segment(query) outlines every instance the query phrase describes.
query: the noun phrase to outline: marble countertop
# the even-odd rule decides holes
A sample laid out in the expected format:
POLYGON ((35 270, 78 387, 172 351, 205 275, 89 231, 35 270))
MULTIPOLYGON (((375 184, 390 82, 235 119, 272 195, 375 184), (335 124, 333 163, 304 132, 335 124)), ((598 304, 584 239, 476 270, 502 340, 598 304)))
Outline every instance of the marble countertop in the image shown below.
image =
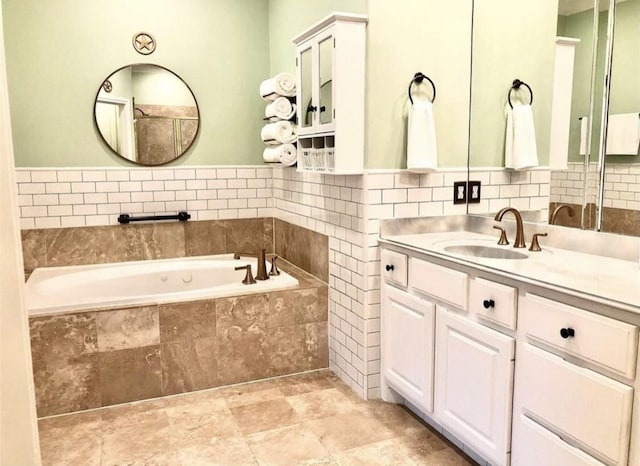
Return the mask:
POLYGON ((513 249, 512 244, 504 246, 497 246, 497 235, 491 235, 470 231, 455 231, 403 234, 381 234, 381 242, 401 246, 426 254, 446 259, 450 261, 503 275, 529 283, 550 288, 605 304, 616 306, 640 315, 640 266, 638 262, 549 246, 545 246, 545 238, 540 239, 542 251, 533 253, 526 248, 513 249), (445 247, 468 244, 504 248, 527 255, 527 259, 501 259, 469 256, 446 251, 445 247))

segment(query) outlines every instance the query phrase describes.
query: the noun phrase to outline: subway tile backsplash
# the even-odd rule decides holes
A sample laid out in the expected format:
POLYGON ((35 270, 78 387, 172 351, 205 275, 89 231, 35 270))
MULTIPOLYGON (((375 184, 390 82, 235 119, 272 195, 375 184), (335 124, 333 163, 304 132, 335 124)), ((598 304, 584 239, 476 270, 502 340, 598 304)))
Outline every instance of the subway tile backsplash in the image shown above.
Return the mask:
MULTIPOLYGON (((328 236, 329 366, 362 397, 376 398, 380 397, 380 254, 377 242, 380 218, 465 214, 466 206, 452 204, 453 182, 467 179, 466 167, 425 174, 410 173, 405 170, 372 170, 362 175, 338 175, 298 172, 293 168, 265 166, 238 167, 112 168, 17 169, 18 196, 23 230, 115 225, 118 214, 160 214, 182 210, 190 211, 193 220, 216 220, 263 217, 272 217, 328 236)), ((500 169, 471 170, 470 178, 482 182, 482 203, 469 205, 469 211, 475 213, 495 212, 507 204, 525 210, 539 210, 541 218, 547 218, 551 176, 549 170, 542 169, 525 172, 511 172, 500 169)))

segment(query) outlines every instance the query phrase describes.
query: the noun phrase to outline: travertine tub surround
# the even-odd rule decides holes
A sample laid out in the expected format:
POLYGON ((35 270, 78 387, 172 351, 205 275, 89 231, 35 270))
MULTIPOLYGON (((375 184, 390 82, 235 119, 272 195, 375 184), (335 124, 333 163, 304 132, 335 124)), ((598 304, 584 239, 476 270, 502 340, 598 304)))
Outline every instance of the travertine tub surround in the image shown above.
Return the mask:
POLYGON ((25 271, 27 275, 37 267, 91 264, 218 254, 239 252, 253 254, 264 248, 269 252, 274 252, 281 257, 325 282, 329 281, 328 265, 329 257, 327 236, 268 216, 267 218, 201 221, 148 223, 108 226, 22 230, 22 242, 25 271))
POLYGON ((266 218, 178 222, 138 223, 124 225, 22 230, 22 241, 25 271, 29 273, 37 267, 91 264, 218 254, 233 252, 256 253, 264 247, 269 252, 273 252, 273 218, 266 218))
POLYGON ((274 218, 274 249, 276 254, 282 257, 318 278, 328 283, 329 281, 329 257, 327 236, 313 231, 309 229, 274 218))
POLYGON ((327 304, 327 285, 283 262, 283 268, 298 278, 300 284, 296 289, 252 295, 123 309, 83 312, 30 319, 31 340, 38 415, 41 417, 203 389, 328 367, 327 304))

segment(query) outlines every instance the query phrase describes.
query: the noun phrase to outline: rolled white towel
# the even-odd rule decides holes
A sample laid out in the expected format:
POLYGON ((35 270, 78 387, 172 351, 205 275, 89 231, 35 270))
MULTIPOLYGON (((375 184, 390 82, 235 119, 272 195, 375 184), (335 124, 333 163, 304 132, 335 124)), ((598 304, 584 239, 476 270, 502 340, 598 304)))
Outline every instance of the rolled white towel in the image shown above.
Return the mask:
POLYGON ((295 79, 290 73, 280 73, 275 76, 264 81, 260 85, 260 94, 264 100, 274 101, 278 96, 286 96, 288 97, 295 96, 296 92, 296 84, 295 79))
POLYGON ((265 111, 265 117, 271 119, 275 119, 288 120, 292 119, 295 114, 296 110, 296 105, 291 103, 289 99, 285 97, 278 97, 271 103, 266 106, 265 111))
POLYGON ((280 121, 276 122, 270 123, 262 127, 261 134, 262 141, 266 144, 271 145, 293 143, 296 139, 296 128, 294 124, 289 121, 280 121))
POLYGON ((291 144, 280 144, 282 145, 267 146, 263 152, 263 161, 269 163, 281 163, 287 166, 291 166, 295 164, 297 160, 297 151, 295 145, 291 144))

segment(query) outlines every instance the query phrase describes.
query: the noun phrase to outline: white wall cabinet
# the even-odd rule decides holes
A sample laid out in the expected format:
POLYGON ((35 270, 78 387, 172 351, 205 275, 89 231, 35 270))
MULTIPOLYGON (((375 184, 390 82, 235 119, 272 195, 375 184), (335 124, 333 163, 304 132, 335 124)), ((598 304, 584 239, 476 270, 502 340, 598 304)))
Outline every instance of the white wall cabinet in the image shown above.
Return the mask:
POLYGON ((476 451, 495 465, 509 465, 510 433, 515 339, 438 306, 436 327, 435 400, 435 412, 438 419, 445 427, 458 435, 465 443, 473 446, 476 451))
POLYGON ((298 170, 328 172, 339 174, 358 174, 364 171, 364 137, 366 29, 367 17, 363 15, 335 13, 323 19, 293 39, 296 46, 297 82, 298 162, 298 170))
POLYGON ((423 411, 431 413, 433 409, 433 387, 435 307, 433 303, 389 286, 383 290, 383 304, 384 310, 381 329, 383 342, 382 373, 389 385, 423 411))

